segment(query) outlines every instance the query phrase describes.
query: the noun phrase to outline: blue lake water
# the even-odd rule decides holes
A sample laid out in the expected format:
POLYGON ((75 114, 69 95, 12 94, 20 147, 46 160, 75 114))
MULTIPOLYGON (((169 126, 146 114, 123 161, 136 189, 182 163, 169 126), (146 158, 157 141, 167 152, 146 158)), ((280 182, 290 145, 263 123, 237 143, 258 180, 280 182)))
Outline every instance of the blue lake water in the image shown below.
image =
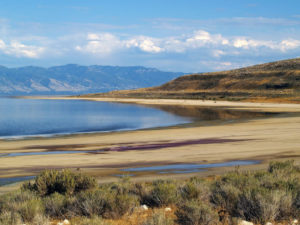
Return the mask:
MULTIPOLYGON (((20 152, 4 153, 0 153, 0 157, 12 157, 25 156, 42 155, 47 155, 64 154, 70 154, 83 153, 87 153, 91 151, 82 151, 76 150, 78 151, 49 151, 39 152, 41 151, 33 152, 20 152)), ((96 151, 99 152, 101 151, 96 151)))
POLYGON ((236 161, 232 161, 219 163, 203 164, 175 164, 158 166, 142 167, 131 168, 123 169, 120 171, 131 172, 142 172, 157 171, 162 174, 163 173, 190 173, 203 171, 203 169, 216 168, 220 167, 235 166, 241 166, 257 164, 260 162, 256 160, 238 160, 236 161))
POLYGON ((14 177, 0 178, 0 187, 3 186, 16 183, 17 182, 21 182, 33 179, 36 177, 34 176, 22 176, 20 177, 14 177))
POLYGON ((187 123, 192 120, 188 118, 179 116, 157 109, 135 105, 112 103, 75 100, 48 100, 26 99, 0 98, 0 138, 20 138, 29 136, 40 136, 95 132, 102 132, 139 129, 168 126, 187 123))

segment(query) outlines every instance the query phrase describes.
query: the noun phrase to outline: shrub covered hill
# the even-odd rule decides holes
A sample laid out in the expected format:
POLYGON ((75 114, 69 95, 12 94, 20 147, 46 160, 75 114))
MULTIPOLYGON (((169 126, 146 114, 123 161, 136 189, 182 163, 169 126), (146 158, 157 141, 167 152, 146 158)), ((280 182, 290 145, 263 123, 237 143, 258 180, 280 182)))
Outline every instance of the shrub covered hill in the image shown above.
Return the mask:
POLYGON ((92 94, 88 96, 98 97, 102 96, 113 97, 127 97, 150 98, 172 98, 222 100, 234 100, 280 102, 300 102, 300 58, 291 59, 257 65, 233 70, 216 72, 205 73, 186 75, 182 76, 160 86, 149 88, 138 89, 130 91, 116 91, 103 94, 92 94))

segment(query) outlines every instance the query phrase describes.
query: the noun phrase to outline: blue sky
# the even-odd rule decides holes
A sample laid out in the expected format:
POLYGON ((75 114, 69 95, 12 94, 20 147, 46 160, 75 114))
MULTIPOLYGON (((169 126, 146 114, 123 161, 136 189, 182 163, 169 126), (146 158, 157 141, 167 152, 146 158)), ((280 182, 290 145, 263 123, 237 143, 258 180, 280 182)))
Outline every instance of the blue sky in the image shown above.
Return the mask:
POLYGON ((197 72, 223 70, 282 59, 300 57, 300 0, 266 0, 262 1, 252 0, 212 0, 208 1, 196 0, 148 0, 53 0, 49 1, 27 0, 0 0, 0 64, 9 67, 15 67, 31 65, 44 66, 62 65, 67 63, 129 66, 140 65, 170 71, 197 72))

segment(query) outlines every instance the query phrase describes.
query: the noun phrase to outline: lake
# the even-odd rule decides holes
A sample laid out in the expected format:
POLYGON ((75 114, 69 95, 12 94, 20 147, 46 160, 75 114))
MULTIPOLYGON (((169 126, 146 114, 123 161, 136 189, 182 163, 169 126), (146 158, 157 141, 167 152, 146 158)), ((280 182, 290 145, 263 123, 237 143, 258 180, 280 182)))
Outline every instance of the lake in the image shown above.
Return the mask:
POLYGON ((263 117, 272 115, 275 113, 270 113, 243 111, 214 107, 212 108, 185 106, 143 106, 132 104, 102 102, 78 100, 60 100, 4 98, 0 98, 0 139, 24 138, 26 137, 47 136, 86 133, 144 129, 149 128, 164 127, 195 122, 207 125, 222 122, 230 122, 239 120, 263 117))
POLYGON ((177 116, 171 113, 158 109, 134 105, 113 103, 75 100, 47 100, 27 99, 5 98, 0 98, 0 138, 20 138, 36 136, 46 136, 81 133, 118 131, 125 130, 132 130, 159 127, 169 126, 191 122, 191 119, 187 117, 177 116))

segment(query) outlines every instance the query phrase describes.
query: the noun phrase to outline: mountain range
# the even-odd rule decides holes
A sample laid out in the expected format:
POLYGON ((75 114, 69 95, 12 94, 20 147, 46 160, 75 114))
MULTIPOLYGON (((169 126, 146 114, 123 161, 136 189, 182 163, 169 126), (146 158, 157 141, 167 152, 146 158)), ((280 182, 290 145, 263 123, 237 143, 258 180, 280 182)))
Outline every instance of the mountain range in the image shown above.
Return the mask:
POLYGON ((47 68, 31 66, 16 68, 8 68, 0 65, 0 95, 4 96, 17 95, 53 95, 76 94, 80 94, 96 92, 105 92, 114 90, 131 89, 156 86, 183 75, 183 73, 178 72, 166 72, 153 68, 149 68, 138 66, 127 67, 115 66, 101 66, 97 65, 87 66, 82 66, 74 64, 67 64, 69 65, 58 66, 47 68))

